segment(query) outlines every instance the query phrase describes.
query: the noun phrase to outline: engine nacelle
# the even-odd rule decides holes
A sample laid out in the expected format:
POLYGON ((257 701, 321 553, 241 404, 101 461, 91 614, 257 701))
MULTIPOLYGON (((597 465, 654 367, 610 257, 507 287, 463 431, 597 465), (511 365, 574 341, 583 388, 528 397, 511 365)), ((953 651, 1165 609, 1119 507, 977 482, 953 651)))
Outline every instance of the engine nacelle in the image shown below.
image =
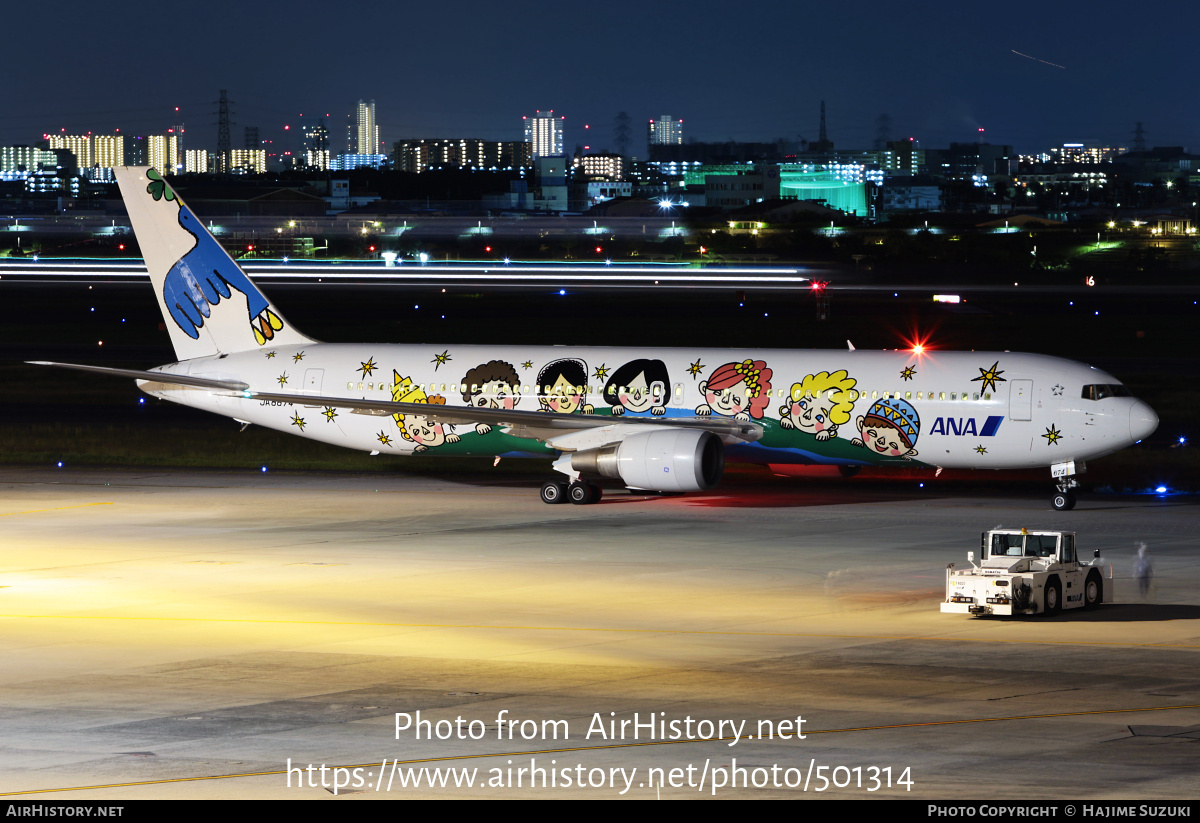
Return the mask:
POLYGON ((665 428, 661 430, 632 435, 616 445, 574 453, 571 458, 571 469, 621 479, 629 488, 671 492, 707 490, 716 486, 722 477, 724 462, 723 444, 718 436, 703 430, 665 428))

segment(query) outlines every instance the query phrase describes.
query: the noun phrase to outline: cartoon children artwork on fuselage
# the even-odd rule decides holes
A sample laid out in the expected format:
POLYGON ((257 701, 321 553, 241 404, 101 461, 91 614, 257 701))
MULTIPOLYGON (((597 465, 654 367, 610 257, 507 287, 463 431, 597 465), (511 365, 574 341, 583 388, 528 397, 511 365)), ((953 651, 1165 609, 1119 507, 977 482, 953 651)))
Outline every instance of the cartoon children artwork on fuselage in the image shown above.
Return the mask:
POLYGON ((740 420, 761 419, 770 402, 772 369, 767 367, 765 361, 748 359, 743 361, 726 363, 714 369, 707 380, 700 383, 699 387, 706 401, 695 409, 696 414, 706 416, 713 414, 730 417, 740 420))
MULTIPOLYGON (((458 442, 461 438, 453 432, 453 425, 439 423, 426 416, 415 414, 392 414, 403 438, 417 444, 413 452, 423 452, 446 443, 458 442)), ((395 370, 393 374, 392 399, 396 402, 417 403, 433 405, 445 405, 446 399, 438 395, 429 396, 408 377, 401 377, 395 370)))
POLYGON ((878 454, 895 458, 910 459, 918 454, 914 447, 919 433, 920 421, 917 411, 908 401, 898 398, 884 398, 873 403, 866 415, 858 418, 856 422, 861 437, 853 440, 853 445, 865 447, 878 454))
MULTIPOLYGON (((520 379, 514 366, 504 361, 493 360, 469 370, 462 379, 461 391, 464 402, 474 407, 480 408, 512 410, 519 404, 521 398, 519 393, 520 379)), ((482 435, 491 431, 492 427, 486 423, 476 423, 475 432, 482 435)))
POLYGON ((638 359, 629 362, 618 368, 604 385, 603 400, 610 405, 612 415, 649 413, 656 416, 665 415, 668 396, 669 375, 665 362, 655 359, 638 359))
POLYGON ((548 363, 538 375, 536 388, 540 407, 540 411, 564 414, 592 414, 595 408, 586 402, 587 394, 588 373, 586 364, 581 359, 565 358, 548 363))
POLYGON ((780 422, 783 428, 796 429, 814 435, 817 440, 824 441, 837 436, 839 426, 849 421, 857 393, 852 391, 857 382, 844 369, 830 373, 824 371, 804 377, 802 381, 792 385, 789 402, 779 408, 780 422))

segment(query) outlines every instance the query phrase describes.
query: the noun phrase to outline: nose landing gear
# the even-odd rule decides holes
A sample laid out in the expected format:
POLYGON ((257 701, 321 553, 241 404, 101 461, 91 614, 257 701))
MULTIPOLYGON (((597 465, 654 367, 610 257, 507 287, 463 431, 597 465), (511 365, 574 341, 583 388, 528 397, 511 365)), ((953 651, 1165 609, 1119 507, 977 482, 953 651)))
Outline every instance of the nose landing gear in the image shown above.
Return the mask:
POLYGON ((1067 511, 1073 509, 1076 503, 1076 494, 1075 490, 1079 485, 1075 475, 1083 473, 1086 469, 1086 465, 1082 463, 1077 464, 1073 461, 1051 465, 1052 476, 1055 480, 1055 490, 1051 500, 1054 509, 1060 511, 1067 511))

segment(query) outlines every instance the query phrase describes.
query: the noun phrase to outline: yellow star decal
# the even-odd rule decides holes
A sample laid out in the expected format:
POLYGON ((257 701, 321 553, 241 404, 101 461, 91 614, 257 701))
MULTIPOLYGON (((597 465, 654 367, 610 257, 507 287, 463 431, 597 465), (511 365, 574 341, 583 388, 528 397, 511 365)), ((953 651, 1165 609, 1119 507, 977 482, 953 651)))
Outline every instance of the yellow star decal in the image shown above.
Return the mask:
POLYGON ((295 412, 291 420, 292 424, 298 427, 302 432, 306 424, 305 420, 299 416, 299 412, 295 412))
POLYGON ((695 362, 689 365, 687 370, 694 378, 700 374, 705 367, 698 358, 695 362))
POLYGON ((973 449, 982 455, 987 453, 987 449, 981 445, 979 445, 973 449))
POLYGON ((322 413, 326 418, 328 422, 332 422, 338 415, 333 407, 328 406, 324 408, 322 413))
POLYGON ((360 368, 358 369, 364 377, 371 376, 373 371, 378 367, 371 356, 367 361, 360 363, 360 368))
POLYGON ((1047 439, 1047 445, 1056 444, 1062 437, 1061 431, 1056 428, 1053 423, 1046 431, 1046 433, 1041 436, 1047 439))
POLYGON ((378 433, 377 438, 380 443, 387 446, 391 446, 391 438, 386 432, 382 431, 378 433))
POLYGON ((266 359, 271 359, 275 357, 277 353, 277 352, 273 350, 273 351, 263 353, 265 354, 266 359))
POLYGON ((601 364, 595 368, 594 377, 598 380, 605 380, 610 369, 605 364, 601 364))
POLYGON ((301 352, 296 353, 293 357, 294 362, 298 362, 303 360, 305 352, 301 351, 301 352))
POLYGON ((900 372, 900 376, 906 381, 911 380, 916 373, 917 373, 915 367, 911 365, 904 367, 904 369, 900 372))
POLYGON ((431 362, 435 364, 435 372, 440 366, 445 364, 453 358, 448 353, 448 349, 439 354, 436 354, 431 362))
POLYGON ((282 373, 277 379, 278 382, 281 387, 287 384, 288 380, 288 376, 286 372, 282 373))
POLYGON ((993 365, 993 366, 987 369, 977 367, 980 372, 980 376, 972 379, 972 382, 982 382, 982 389, 996 391, 996 382, 1007 382, 1007 380, 999 376, 1004 373, 1004 370, 998 370, 998 360, 993 365))
POLYGON ((527 360, 522 363, 522 367, 525 369, 530 369, 533 365, 533 361, 527 360))

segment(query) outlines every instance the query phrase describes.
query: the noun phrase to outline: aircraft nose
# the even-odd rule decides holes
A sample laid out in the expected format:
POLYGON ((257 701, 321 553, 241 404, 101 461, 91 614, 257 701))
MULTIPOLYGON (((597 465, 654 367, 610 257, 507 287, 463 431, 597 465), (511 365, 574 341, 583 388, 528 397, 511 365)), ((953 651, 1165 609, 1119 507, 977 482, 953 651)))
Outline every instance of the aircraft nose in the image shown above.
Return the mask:
POLYGON ((1149 405, 1139 399, 1130 407, 1130 436, 1136 442, 1143 440, 1155 431, 1159 423, 1159 418, 1149 405))

